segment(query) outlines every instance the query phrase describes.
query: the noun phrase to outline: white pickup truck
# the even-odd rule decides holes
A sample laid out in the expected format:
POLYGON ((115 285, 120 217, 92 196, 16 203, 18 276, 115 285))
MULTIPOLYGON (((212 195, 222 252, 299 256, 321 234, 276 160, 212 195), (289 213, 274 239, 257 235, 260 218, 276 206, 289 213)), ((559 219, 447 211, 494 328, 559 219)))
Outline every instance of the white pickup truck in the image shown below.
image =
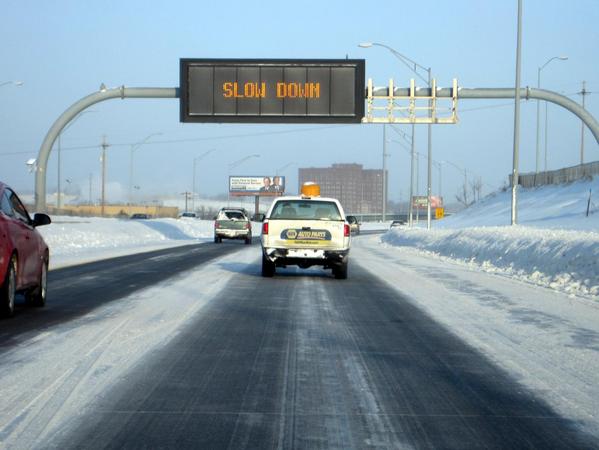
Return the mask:
POLYGON ((348 262, 351 239, 350 226, 347 221, 341 204, 335 199, 303 195, 295 197, 282 197, 275 199, 264 218, 261 237, 262 251, 262 276, 273 277, 277 267, 285 267, 289 265, 296 265, 304 269, 318 264, 326 269, 331 268, 335 278, 346 279, 348 274, 348 262))

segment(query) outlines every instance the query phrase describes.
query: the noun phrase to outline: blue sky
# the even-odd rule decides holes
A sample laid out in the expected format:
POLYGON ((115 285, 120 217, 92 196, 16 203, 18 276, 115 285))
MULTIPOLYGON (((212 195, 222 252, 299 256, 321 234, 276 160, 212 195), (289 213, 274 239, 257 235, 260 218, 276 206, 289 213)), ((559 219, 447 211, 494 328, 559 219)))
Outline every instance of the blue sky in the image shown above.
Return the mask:
MULTIPOLYGON (((0 178, 22 192, 33 190, 33 176, 26 171, 25 160, 36 157, 43 138, 54 121, 70 105, 101 86, 178 87, 180 58, 366 58, 366 74, 377 85, 385 85, 391 76, 397 85, 407 86, 412 74, 384 48, 360 49, 356 44, 367 41, 384 43, 433 70, 440 86, 448 86, 455 76, 463 87, 512 87, 515 79, 516 1, 467 0, 420 2, 395 1, 361 2, 347 1, 257 2, 60 1, 3 0, 0 8, 0 81, 23 80, 23 86, 0 86, 0 178)), ((153 133, 162 132, 135 153, 135 182, 143 195, 176 194, 191 188, 193 158, 212 148, 217 149, 198 164, 199 191, 211 195, 226 191, 227 164, 251 154, 261 154, 236 168, 239 174, 269 174, 286 165, 287 186, 297 186, 297 168, 355 162, 370 168, 382 167, 382 130, 380 125, 219 125, 179 123, 179 102, 175 100, 113 100, 91 107, 96 112, 84 115, 63 135, 62 180, 68 179, 87 193, 89 176, 93 176, 93 197, 99 196, 100 144, 103 135, 112 146, 107 153, 108 180, 115 187, 112 200, 118 200, 118 185, 126 192, 129 176, 129 146, 153 133)), ((522 85, 537 86, 537 68, 554 55, 568 55, 568 61, 554 61, 543 70, 542 87, 565 93, 578 102, 582 79, 593 94, 586 97, 588 111, 599 118, 599 0, 556 1, 524 0, 522 71, 522 85)), ((468 100, 459 103, 460 124, 433 127, 433 159, 449 161, 482 177, 487 192, 504 184, 512 166, 513 101, 468 100)), ((579 162, 580 122, 572 114, 549 105, 548 151, 549 169, 575 165, 579 162)), ((390 200, 406 199, 409 182, 409 155, 399 144, 389 143, 390 200)), ((535 170, 536 103, 522 103, 521 171, 535 170)), ((448 164, 443 166, 442 194, 451 201, 463 180, 460 172, 448 164)), ((585 132, 586 161, 599 160, 599 147, 589 132, 585 132)), ((56 187, 56 155, 52 153, 48 169, 48 192, 56 187)), ((426 126, 416 127, 416 151, 426 152, 426 126)), ((420 192, 425 192, 425 161, 421 161, 420 192)), ((433 194, 438 192, 437 170, 433 171, 433 194)))

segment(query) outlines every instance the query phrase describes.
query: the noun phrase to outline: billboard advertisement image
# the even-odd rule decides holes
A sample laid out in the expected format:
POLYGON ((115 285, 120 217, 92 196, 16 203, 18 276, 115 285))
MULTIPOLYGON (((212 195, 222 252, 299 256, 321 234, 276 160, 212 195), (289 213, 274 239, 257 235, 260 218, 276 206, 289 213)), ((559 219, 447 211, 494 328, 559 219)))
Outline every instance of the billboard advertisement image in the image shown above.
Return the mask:
POLYGON ((229 191, 231 195, 244 196, 242 195, 255 196, 273 196, 282 195, 285 191, 285 177, 276 175, 274 176, 229 176, 229 191))

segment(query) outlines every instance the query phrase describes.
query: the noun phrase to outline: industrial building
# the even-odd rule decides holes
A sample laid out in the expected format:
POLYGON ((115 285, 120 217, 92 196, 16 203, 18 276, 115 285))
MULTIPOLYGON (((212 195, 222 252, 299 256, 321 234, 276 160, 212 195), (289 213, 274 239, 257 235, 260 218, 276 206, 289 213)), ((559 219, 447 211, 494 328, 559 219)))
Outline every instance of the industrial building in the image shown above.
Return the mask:
POLYGON ((337 198, 341 203, 346 213, 355 215, 368 214, 382 214, 383 190, 383 171, 379 169, 363 169, 362 164, 334 164, 330 167, 322 168, 298 168, 299 193, 302 183, 311 181, 320 184, 321 196, 337 198))

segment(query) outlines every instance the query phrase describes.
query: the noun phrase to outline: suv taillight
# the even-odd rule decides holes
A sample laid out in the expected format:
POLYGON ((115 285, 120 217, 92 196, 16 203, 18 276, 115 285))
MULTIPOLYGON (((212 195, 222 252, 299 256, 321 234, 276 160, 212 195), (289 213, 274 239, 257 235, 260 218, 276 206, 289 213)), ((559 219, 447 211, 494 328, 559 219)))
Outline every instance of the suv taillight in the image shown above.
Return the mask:
POLYGON ((344 237, 349 237, 350 235, 350 225, 346 224, 344 224, 344 237))
POLYGON ((268 233, 268 222, 264 222, 262 226, 262 234, 263 234, 267 235, 268 233))

